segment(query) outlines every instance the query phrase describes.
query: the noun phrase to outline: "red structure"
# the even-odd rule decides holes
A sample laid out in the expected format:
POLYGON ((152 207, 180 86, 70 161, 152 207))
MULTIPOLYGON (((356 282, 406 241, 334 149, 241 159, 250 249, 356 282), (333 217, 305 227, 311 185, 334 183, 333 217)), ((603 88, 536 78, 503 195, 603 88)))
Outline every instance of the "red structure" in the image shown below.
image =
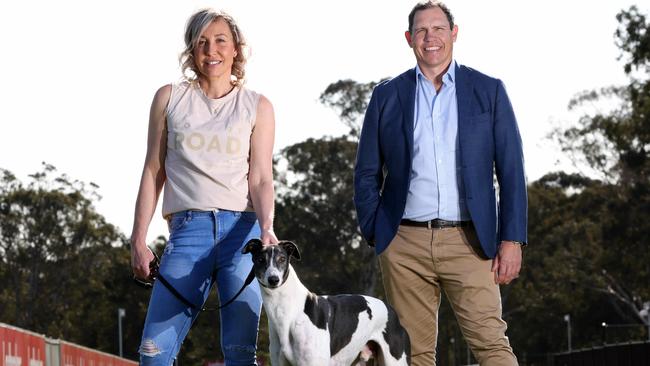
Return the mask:
POLYGON ((51 339, 39 334, 1 323, 0 324, 0 366, 135 366, 139 363, 109 354, 64 341, 51 339))
POLYGON ((45 366, 45 338, 41 335, 0 323, 0 333, 1 353, 0 366, 45 366))

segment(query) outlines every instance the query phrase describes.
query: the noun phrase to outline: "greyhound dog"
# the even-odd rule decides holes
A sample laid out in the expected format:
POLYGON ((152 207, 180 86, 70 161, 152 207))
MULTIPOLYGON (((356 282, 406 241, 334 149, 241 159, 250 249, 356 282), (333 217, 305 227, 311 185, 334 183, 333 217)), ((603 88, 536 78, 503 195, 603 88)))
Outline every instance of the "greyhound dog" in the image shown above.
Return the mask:
POLYGON ((289 261, 292 258, 300 260, 300 254, 296 245, 288 241, 282 241, 277 245, 263 246, 261 240, 253 239, 246 244, 242 253, 252 253, 253 270, 261 288, 263 303, 269 322, 270 352, 272 365, 317 366, 334 366, 365 365, 370 358, 375 358, 379 365, 394 366, 410 365, 410 341, 407 333, 400 323, 398 317, 392 308, 380 300, 369 296, 353 295, 318 296, 310 292, 300 281, 289 261))

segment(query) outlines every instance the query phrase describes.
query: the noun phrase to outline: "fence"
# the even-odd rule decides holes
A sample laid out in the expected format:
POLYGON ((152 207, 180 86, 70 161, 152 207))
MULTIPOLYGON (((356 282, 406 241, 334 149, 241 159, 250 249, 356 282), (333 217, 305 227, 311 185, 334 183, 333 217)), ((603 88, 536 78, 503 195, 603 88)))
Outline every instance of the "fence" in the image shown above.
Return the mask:
POLYGON ((0 323, 0 337, 1 349, 0 366, 134 366, 139 363, 124 359, 116 356, 61 340, 51 339, 39 334, 5 324, 0 323))
POLYGON ((619 344, 607 345, 590 349, 579 350, 568 353, 555 354, 553 358, 554 359, 553 366, 637 366, 650 365, 650 342, 645 342, 634 342, 619 344))

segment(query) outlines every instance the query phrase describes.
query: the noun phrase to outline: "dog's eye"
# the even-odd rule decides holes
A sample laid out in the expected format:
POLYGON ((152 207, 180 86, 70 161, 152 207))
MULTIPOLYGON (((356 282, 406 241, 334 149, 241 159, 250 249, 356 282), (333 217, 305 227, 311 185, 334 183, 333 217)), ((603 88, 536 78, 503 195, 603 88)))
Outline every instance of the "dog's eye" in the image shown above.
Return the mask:
POLYGON ((286 257, 278 257, 278 260, 277 258, 278 263, 282 264, 283 263, 286 261, 286 257))
POLYGON ((265 258, 263 257, 257 257, 255 260, 256 263, 261 264, 265 263, 265 258))

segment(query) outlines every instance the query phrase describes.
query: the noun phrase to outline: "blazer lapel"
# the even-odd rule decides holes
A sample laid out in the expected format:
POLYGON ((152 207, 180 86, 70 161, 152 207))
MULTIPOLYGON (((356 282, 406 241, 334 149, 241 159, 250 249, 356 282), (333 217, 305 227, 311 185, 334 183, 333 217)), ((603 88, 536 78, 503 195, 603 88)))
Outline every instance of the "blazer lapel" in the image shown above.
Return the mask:
MULTIPOLYGON (((471 101, 472 87, 466 68, 456 64, 456 68, 455 72, 456 78, 456 90, 458 118, 458 130, 459 138, 463 135, 465 125, 466 127, 467 120, 471 112, 471 101)), ((460 141, 462 145, 462 139, 460 141)))
POLYGON ((416 77, 415 68, 414 68, 404 73, 400 76, 400 81, 398 91, 398 96, 402 113, 402 126, 407 138, 408 149, 407 149, 409 156, 408 155, 409 162, 412 157, 413 153, 414 114, 415 102, 416 77))

